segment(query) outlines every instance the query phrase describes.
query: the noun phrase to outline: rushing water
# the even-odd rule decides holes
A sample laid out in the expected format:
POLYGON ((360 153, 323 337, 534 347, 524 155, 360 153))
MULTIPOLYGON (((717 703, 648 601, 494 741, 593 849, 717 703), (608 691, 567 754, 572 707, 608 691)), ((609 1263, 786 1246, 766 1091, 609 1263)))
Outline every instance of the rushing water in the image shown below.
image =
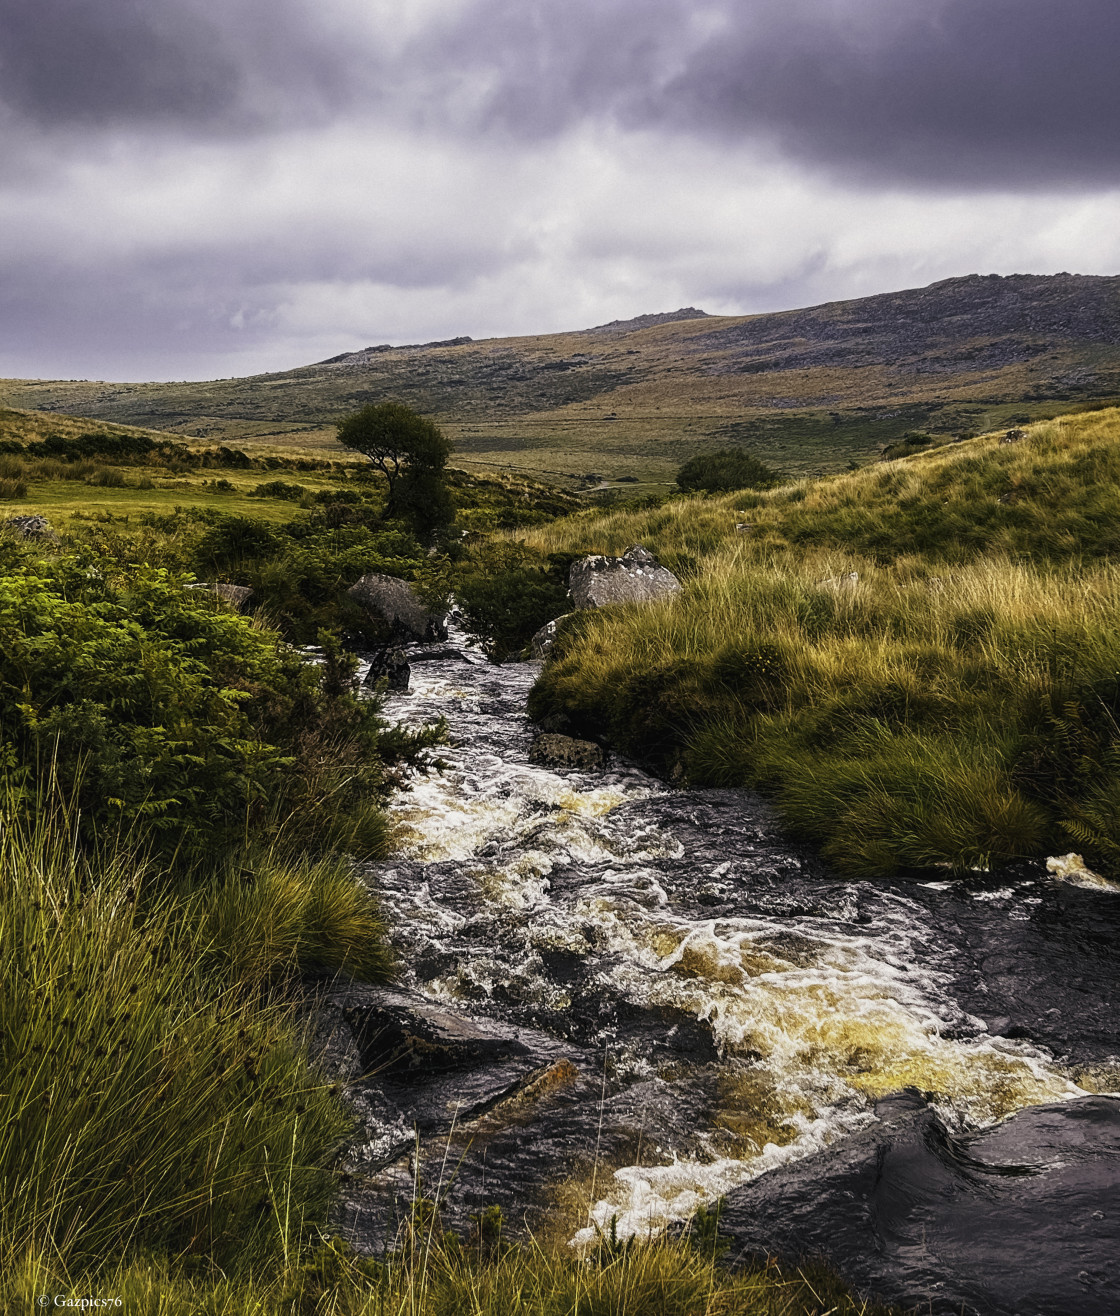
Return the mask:
POLYGON ((524 704, 539 664, 493 665, 455 636, 451 645, 414 648, 411 692, 388 700, 388 716, 412 724, 447 717, 453 744, 437 752, 444 769, 415 777, 391 806, 403 841, 396 857, 371 871, 400 951, 404 989, 516 1038, 520 1056, 379 1088, 381 1132, 371 1131, 348 1222, 358 1236, 383 1228, 383 1202, 417 1174, 454 1182, 446 1200, 453 1219, 494 1201, 535 1228, 562 1219, 576 1248, 613 1228, 620 1237, 655 1232, 687 1218, 700 1204, 877 1125, 876 1099, 916 1088, 943 1131, 964 1138, 1027 1106, 1072 1100, 1120 1086, 1115 1050, 1117 896, 1059 883, 1040 865, 996 881, 901 883, 843 880, 783 837, 769 808, 747 791, 675 791, 617 758, 601 773, 557 772, 529 764, 532 735, 524 704), (518 1104, 479 1116, 516 1075, 545 1065, 552 1069, 518 1104), (421 1152, 406 1155, 414 1125, 420 1128, 421 1152))

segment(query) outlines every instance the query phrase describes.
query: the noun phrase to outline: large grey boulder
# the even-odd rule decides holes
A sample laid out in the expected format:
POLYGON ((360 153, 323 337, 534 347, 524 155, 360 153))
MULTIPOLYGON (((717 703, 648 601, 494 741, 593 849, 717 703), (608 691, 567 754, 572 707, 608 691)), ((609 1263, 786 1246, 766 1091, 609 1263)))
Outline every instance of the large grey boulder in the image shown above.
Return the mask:
POLYGON ((444 617, 432 611, 423 604, 409 583, 398 578, 377 573, 370 573, 360 578, 346 593, 358 604, 384 621, 397 638, 427 642, 447 639, 444 617))
POLYGON ((569 577, 569 586, 573 602, 577 609, 601 607, 619 604, 652 602, 678 593, 682 587, 674 574, 660 565, 654 555, 639 544, 630 548, 619 558, 596 555, 585 557, 572 565, 569 577))

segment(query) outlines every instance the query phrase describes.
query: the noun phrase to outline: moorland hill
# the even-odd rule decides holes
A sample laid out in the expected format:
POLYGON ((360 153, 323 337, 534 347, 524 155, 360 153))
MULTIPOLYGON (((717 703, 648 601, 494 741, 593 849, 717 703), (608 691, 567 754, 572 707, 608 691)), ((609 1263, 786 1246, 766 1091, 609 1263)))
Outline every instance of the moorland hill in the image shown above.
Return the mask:
POLYGON ((261 441, 311 449, 331 443, 337 416, 370 402, 396 398, 437 419, 452 435, 460 461, 565 477, 607 476, 664 482, 684 460, 702 448, 743 444, 795 475, 826 472, 874 456, 882 446, 917 428, 945 434, 1019 424, 1120 398, 1120 276, 961 276, 914 289, 782 312, 735 317, 714 316, 692 307, 572 332, 477 341, 462 337, 406 346, 372 345, 289 371, 201 383, 109 384, 86 381, 9 381, 3 386, 10 406, 76 414, 225 442, 261 441))

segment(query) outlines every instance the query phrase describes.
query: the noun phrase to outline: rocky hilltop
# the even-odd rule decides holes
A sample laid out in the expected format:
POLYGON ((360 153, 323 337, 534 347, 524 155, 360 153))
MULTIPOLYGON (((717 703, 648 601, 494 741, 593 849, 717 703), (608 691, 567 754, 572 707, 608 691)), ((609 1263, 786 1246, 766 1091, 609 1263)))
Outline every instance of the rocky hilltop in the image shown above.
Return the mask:
POLYGON ((661 479, 701 445, 745 443, 791 470, 826 470, 873 454, 910 428, 947 432, 1014 423, 1120 397, 1120 276, 1063 275, 968 275, 914 289, 802 309, 740 317, 711 316, 693 306, 566 333, 475 341, 465 336, 414 345, 365 347, 287 372, 201 384, 131 385, 13 381, 6 390, 11 405, 82 414, 232 442, 254 439, 314 446, 330 442, 334 417, 367 403, 394 397, 438 418, 453 433, 462 461, 570 476, 595 472, 661 479))

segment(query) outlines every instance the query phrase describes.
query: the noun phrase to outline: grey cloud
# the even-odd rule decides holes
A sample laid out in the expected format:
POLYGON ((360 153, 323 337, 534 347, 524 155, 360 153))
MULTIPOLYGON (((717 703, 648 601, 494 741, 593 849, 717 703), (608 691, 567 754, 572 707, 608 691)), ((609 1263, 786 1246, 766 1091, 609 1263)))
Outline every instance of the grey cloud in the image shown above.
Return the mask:
POLYGON ((870 180, 1019 188, 1067 184, 1100 187, 1120 182, 1120 82, 1114 73, 1120 45, 1120 7, 1112 0, 952 0, 903 7, 866 2, 853 8, 878 21, 853 26, 840 9, 812 4, 787 7, 760 32, 733 28, 691 55, 687 70, 642 104, 639 113, 653 123, 673 123, 727 140, 742 132, 770 135, 785 154, 870 180))
POLYGON ((349 51, 332 47, 316 29, 314 6, 298 0, 95 0, 0 0, 0 99, 11 117, 39 128, 132 128, 181 126, 198 131, 258 131, 324 117, 349 100, 349 51))
POLYGON ((589 0, 504 4, 478 0, 455 27, 427 34, 427 59, 472 68, 487 90, 470 113, 457 106, 474 128, 496 128, 522 139, 561 131, 587 118, 606 118, 626 128, 681 131, 725 145, 761 140, 785 155, 858 181, 1019 188, 1071 184, 1098 187, 1120 181, 1120 81, 1114 74, 1120 43, 1120 7, 1115 0, 843 0, 716 0, 696 5, 682 0, 619 0, 607 6, 589 0))
POLYGON ((1120 7, 1115 0, 589 0, 468 0, 423 11, 410 40, 393 55, 391 19, 333 0, 0 0, 0 97, 12 112, 41 127, 77 125, 146 128, 170 124, 194 132, 253 133, 337 119, 406 124, 436 133, 532 144, 586 123, 683 133, 724 146, 761 141, 787 157, 856 181, 982 188, 1110 185, 1120 180, 1120 81, 1113 71, 1120 42, 1120 7))

